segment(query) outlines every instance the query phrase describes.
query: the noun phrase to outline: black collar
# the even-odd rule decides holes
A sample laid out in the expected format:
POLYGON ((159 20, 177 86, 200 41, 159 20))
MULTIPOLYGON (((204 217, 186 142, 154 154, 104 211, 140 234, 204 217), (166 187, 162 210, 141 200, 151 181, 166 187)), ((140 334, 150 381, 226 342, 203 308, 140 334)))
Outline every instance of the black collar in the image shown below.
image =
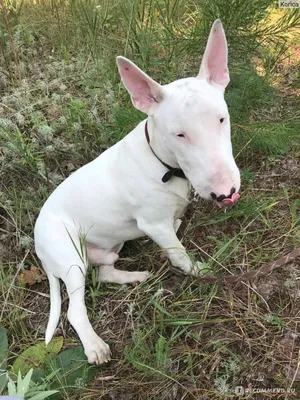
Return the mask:
POLYGON ((162 178, 162 182, 166 183, 167 182, 174 176, 179 177, 185 179, 187 179, 182 169, 172 167, 162 161, 155 153, 150 144, 150 138, 149 136, 147 122, 149 121, 146 121, 145 126, 145 133, 146 139, 148 143, 151 150, 155 156, 168 170, 163 176, 162 178))

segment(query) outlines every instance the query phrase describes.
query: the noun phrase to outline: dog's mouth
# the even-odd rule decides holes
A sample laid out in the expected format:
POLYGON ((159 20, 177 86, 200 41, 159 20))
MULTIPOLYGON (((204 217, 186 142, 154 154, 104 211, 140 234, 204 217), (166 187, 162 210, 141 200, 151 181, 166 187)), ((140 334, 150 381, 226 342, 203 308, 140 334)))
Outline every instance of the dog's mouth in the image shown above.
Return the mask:
POLYGON ((220 202, 216 201, 216 204, 221 208, 229 208, 236 204, 237 202, 240 198, 240 194, 238 193, 233 193, 231 197, 232 198, 226 198, 224 199, 220 202))

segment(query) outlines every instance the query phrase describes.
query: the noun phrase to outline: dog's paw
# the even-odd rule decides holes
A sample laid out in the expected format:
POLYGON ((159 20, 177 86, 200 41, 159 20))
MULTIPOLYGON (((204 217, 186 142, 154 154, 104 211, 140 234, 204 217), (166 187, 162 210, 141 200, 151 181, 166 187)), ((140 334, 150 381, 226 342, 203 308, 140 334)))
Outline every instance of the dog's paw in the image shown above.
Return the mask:
POLYGON ((139 272, 139 282, 143 282, 147 280, 150 275, 150 272, 149 271, 145 271, 143 272, 139 272))
POLYGON ((130 275, 127 275, 128 278, 126 283, 141 283, 145 281, 146 281, 150 274, 151 273, 147 271, 139 272, 135 271, 137 272, 130 272, 130 275))
POLYGON ((88 348, 85 348, 85 354, 87 357, 89 363, 99 365, 107 362, 110 361, 111 357, 111 352, 109 346, 99 337, 97 337, 90 343, 88 348))
POLYGON ((190 275, 195 276, 197 277, 202 275, 205 274, 206 268, 207 268, 206 264, 203 263, 199 261, 196 261, 192 266, 190 271, 190 275))

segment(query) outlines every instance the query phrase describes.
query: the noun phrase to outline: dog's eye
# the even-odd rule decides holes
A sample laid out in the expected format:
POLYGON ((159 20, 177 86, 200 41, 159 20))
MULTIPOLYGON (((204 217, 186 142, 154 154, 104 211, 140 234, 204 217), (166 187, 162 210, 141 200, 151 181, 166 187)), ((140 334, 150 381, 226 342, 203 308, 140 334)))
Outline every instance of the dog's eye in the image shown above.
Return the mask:
POLYGON ((181 133, 176 136, 178 137, 185 137, 185 135, 181 133))
POLYGON ((220 123, 223 123, 224 122, 224 118, 221 118, 220 121, 220 123))

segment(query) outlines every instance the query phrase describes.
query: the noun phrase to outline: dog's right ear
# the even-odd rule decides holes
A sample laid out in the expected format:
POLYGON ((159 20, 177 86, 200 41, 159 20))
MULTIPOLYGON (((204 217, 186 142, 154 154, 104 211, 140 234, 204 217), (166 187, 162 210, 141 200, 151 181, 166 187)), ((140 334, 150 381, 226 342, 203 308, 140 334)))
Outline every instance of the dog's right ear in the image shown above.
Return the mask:
POLYGON ((125 87, 130 94, 133 105, 139 110, 149 115, 153 114, 156 109, 163 99, 163 90, 162 86, 153 80, 133 63, 125 57, 118 56, 117 61, 118 69, 125 87))

